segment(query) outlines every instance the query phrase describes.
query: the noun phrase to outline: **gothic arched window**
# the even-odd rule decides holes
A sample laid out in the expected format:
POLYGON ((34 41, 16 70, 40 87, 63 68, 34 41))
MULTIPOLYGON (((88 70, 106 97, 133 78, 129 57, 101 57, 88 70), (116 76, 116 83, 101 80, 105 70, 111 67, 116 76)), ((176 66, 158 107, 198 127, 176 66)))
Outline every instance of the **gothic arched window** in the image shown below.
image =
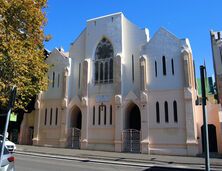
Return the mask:
POLYGON ((114 52, 113 47, 111 43, 108 39, 104 38, 99 42, 99 43, 96 49, 95 54, 95 68, 94 72, 95 76, 95 84, 102 83, 112 83, 113 81, 113 60, 114 52))

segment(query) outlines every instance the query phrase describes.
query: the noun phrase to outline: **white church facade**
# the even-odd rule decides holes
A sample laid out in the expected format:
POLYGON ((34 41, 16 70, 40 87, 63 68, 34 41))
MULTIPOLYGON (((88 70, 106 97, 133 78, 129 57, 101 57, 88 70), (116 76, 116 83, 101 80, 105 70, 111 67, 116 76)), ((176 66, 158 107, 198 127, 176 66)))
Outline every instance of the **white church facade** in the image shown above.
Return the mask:
POLYGON ((48 90, 39 94, 35 107, 35 115, 33 144, 43 146, 64 147, 95 150, 126 152, 136 152, 158 154, 195 155, 201 152, 200 147, 201 138, 199 139, 196 116, 201 111, 196 109, 195 101, 196 95, 194 69, 192 53, 191 47, 188 39, 179 39, 163 28, 160 28, 151 39, 148 29, 141 29, 126 19, 122 13, 117 13, 93 19, 87 21, 86 27, 79 36, 71 45, 69 52, 65 53, 62 49, 54 49, 45 61, 51 66, 48 75, 50 81, 48 90))

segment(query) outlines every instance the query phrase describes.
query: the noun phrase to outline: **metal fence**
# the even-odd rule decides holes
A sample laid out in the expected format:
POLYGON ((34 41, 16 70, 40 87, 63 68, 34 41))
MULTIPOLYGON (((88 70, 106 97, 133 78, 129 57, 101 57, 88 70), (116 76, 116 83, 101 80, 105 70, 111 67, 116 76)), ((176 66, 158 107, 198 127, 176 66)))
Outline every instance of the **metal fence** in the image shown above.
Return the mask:
POLYGON ((81 134, 81 130, 77 128, 72 128, 71 131, 71 148, 78 149, 80 149, 80 142, 81 134))
POLYGON ((133 129, 126 129, 128 130, 124 130, 122 133, 123 150, 123 152, 140 153, 140 146, 141 136, 141 132, 139 130, 133 129))

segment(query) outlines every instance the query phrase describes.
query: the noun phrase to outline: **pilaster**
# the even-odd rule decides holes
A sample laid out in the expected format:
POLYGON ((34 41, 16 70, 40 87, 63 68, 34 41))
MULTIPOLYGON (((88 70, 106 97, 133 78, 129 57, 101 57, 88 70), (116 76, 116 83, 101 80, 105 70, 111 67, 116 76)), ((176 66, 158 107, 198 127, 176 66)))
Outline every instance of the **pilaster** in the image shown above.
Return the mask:
POLYGON ((117 152, 121 152, 122 150, 122 139, 123 123, 123 112, 122 103, 122 99, 121 95, 116 95, 115 98, 115 143, 114 141, 115 145, 115 151, 117 152))
POLYGON ((39 136, 41 121, 41 111, 40 113, 41 109, 41 102, 40 104, 41 98, 41 94, 42 94, 41 92, 38 96, 38 98, 35 104, 35 119, 34 130, 33 143, 34 145, 38 145, 40 140, 40 134, 39 136))
POLYGON ((85 97, 83 97, 82 100, 82 122, 81 137, 81 142, 80 140, 81 145, 81 149, 87 149, 88 143, 88 122, 89 114, 88 99, 85 97))
POLYGON ((187 146, 187 154, 192 156, 198 154, 198 142, 196 138, 197 137, 196 132, 194 116, 195 110, 194 112, 195 108, 194 103, 192 99, 192 92, 191 88, 184 88, 185 107, 186 125, 187 138, 186 142, 187 146))
POLYGON ((63 93, 63 98, 61 106, 61 122, 60 137, 59 141, 60 147, 65 147, 69 144, 67 143, 68 135, 68 112, 69 114, 68 105, 68 84, 70 73, 70 69, 69 67, 65 67, 64 70, 64 81, 63 86, 64 84, 63 93))
POLYGON ((141 149, 142 147, 141 152, 144 153, 149 153, 149 135, 148 118, 148 98, 146 93, 145 92, 141 92, 140 98, 141 100, 141 106, 140 111, 141 109, 141 135, 142 133, 141 138, 141 149))

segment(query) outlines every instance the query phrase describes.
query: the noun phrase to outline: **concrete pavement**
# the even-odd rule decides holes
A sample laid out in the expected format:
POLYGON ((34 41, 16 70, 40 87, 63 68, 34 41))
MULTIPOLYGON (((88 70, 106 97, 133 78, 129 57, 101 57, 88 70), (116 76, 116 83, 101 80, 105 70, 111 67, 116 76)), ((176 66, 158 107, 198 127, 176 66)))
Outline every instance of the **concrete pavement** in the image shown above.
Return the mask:
MULTIPOLYGON (((203 157, 191 157, 179 156, 157 155, 140 154, 109 152, 99 151, 83 150, 58 148, 46 147, 33 146, 23 145, 17 145, 17 150, 15 151, 19 154, 20 153, 29 153, 46 154, 58 156, 75 157, 86 159, 106 160, 113 161, 129 162, 136 163, 146 164, 150 164, 158 166, 183 166, 191 168, 200 168, 198 169, 204 168, 204 165, 205 161, 203 157)), ((217 158, 212 158, 210 159, 211 167, 215 169, 216 170, 222 170, 222 158, 221 156, 217 158)))

